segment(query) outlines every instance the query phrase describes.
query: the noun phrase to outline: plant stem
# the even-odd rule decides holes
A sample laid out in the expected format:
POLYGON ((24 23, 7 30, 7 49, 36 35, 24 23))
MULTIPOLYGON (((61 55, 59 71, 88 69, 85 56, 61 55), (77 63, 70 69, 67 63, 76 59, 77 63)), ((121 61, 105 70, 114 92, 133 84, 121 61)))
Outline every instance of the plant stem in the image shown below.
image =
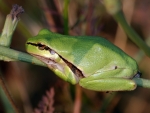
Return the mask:
POLYGON ((106 113, 106 111, 108 107, 114 98, 116 96, 117 92, 114 92, 111 94, 106 95, 105 99, 104 97, 103 103, 100 110, 100 113, 106 113))
POLYGON ((79 85, 78 83, 75 88, 76 90, 75 91, 76 95, 75 93, 75 99, 74 106, 73 113, 80 113, 82 104, 81 105, 82 101, 81 103, 82 99, 82 90, 80 86, 79 85))
POLYGON ((119 0, 104 0, 104 4, 108 13, 111 14, 118 23, 119 24, 120 24, 123 29, 132 41, 144 51, 147 55, 148 56, 150 57, 150 48, 142 39, 134 30, 127 22, 122 11, 121 6, 121 1, 119 0))
MULTIPOLYGON (((4 59, 0 59, 6 61, 5 58, 6 57, 8 57, 12 59, 21 61, 29 63, 31 63, 42 66, 46 66, 46 64, 45 64, 36 58, 26 53, 25 53, 11 49, 3 46, 0 46, 0 55, 6 56, 2 58, 4 59)), ((11 61, 10 59, 9 61, 11 61)))
POLYGON ((6 19, 2 33, 0 37, 0 45, 1 45, 9 47, 11 43, 12 36, 15 30, 19 20, 19 15, 24 12, 24 10, 21 6, 15 5, 13 5, 13 7, 10 13, 10 14, 7 15, 6 19))
POLYGON ((150 88, 150 80, 141 78, 135 78, 133 79, 136 83, 138 87, 139 86, 146 88, 150 88))
POLYGON ((65 0, 64 3, 63 15, 64 27, 64 34, 67 35, 68 35, 69 28, 68 23, 68 11, 69 1, 71 0, 65 0))
POLYGON ((115 18, 115 19, 122 27, 129 37, 135 44, 139 46, 139 48, 141 48, 150 58, 150 47, 148 46, 147 45, 142 39, 129 25, 126 20, 122 11, 118 11, 117 13, 112 16, 115 18))

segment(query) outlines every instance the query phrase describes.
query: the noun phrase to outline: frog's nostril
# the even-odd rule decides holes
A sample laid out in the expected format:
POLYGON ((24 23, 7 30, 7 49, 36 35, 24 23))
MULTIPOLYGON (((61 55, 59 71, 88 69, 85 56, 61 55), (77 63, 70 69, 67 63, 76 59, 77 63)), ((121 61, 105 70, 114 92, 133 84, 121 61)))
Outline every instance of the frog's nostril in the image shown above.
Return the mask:
POLYGON ((115 66, 115 70, 116 69, 119 67, 115 66))

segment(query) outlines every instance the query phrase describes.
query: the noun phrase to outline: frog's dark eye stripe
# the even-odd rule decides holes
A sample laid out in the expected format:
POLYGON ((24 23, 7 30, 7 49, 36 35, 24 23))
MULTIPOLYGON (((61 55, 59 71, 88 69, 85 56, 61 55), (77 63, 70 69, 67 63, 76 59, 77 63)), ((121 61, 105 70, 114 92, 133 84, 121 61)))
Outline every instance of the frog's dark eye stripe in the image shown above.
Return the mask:
POLYGON ((40 43, 36 43, 38 44, 34 43, 28 42, 26 43, 30 45, 36 46, 41 50, 51 50, 49 47, 40 43))
POLYGON ((54 55, 55 53, 55 51, 51 49, 47 46, 40 43, 34 44, 36 43, 27 42, 27 44, 32 45, 38 47, 39 50, 46 50, 50 51, 50 54, 54 55))

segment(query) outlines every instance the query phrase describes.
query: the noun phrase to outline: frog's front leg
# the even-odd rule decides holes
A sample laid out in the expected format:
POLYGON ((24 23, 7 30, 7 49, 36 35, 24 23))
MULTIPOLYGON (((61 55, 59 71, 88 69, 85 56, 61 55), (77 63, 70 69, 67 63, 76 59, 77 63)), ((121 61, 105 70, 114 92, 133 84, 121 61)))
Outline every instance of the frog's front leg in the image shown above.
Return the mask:
POLYGON ((84 88, 97 91, 127 91, 134 90, 136 87, 137 86, 135 82, 130 79, 125 78, 121 77, 115 77, 111 76, 113 77, 107 76, 108 75, 113 74, 113 71, 108 71, 104 73, 100 73, 98 76, 97 74, 95 78, 95 76, 90 76, 86 78, 82 78, 79 82, 80 86, 82 86, 84 88), (104 77, 106 74, 106 78, 104 77), (103 76, 102 78, 100 77, 103 76))

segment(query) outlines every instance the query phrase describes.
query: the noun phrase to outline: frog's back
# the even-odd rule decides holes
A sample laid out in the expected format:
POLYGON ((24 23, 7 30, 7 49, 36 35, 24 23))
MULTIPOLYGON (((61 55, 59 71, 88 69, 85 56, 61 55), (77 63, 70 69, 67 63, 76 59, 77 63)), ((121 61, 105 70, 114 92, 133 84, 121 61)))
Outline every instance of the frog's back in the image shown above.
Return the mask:
POLYGON ((104 38, 99 37, 87 36, 67 36, 54 33, 51 32, 51 34, 48 34, 44 36, 46 45, 49 45, 51 49, 52 49, 57 52, 57 53, 80 69, 81 71, 84 70, 85 74, 91 74, 102 68, 108 64, 112 63, 110 62, 116 63, 116 65, 120 65, 124 66, 131 61, 135 62, 129 56, 120 49, 104 38), (117 64, 120 63, 122 64, 117 64))

